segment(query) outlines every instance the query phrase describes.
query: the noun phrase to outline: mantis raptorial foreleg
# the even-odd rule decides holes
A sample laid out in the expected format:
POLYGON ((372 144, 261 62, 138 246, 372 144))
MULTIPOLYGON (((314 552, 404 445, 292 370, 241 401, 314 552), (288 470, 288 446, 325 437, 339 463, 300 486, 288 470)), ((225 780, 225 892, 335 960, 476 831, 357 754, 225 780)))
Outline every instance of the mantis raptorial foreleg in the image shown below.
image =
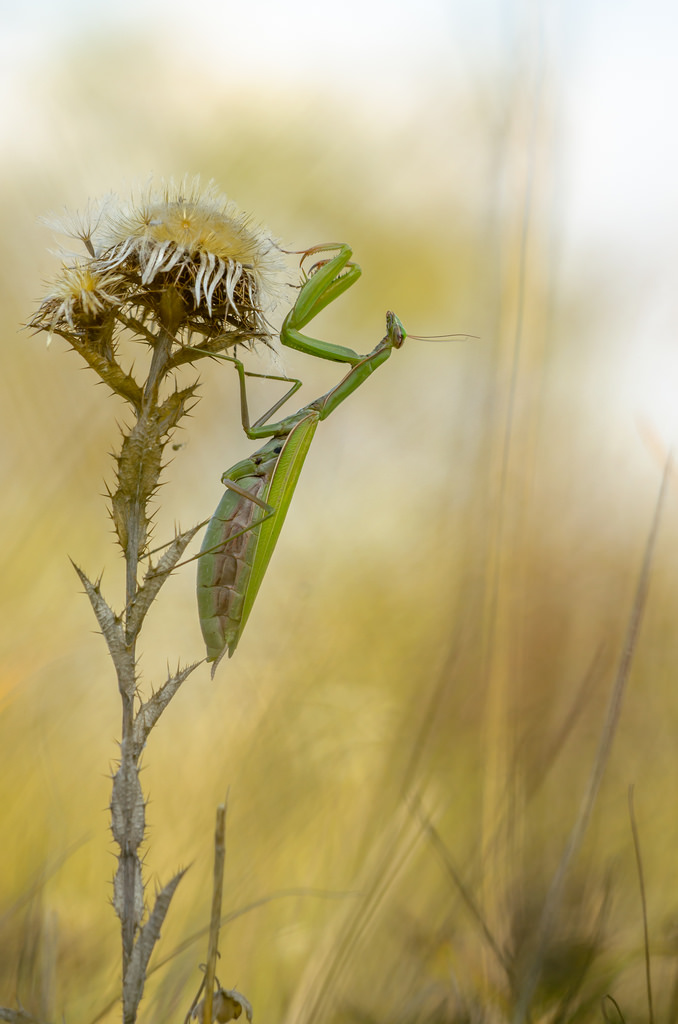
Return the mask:
POLYGON ((343 346, 335 345, 302 334, 301 330, 324 308, 355 283, 361 274, 361 268, 351 260, 352 249, 345 243, 319 245, 306 250, 302 259, 302 264, 308 257, 317 253, 338 250, 333 258, 320 261, 311 270, 301 289, 293 307, 285 318, 280 333, 280 339, 283 345, 320 358, 356 365, 364 358, 352 350, 343 346))

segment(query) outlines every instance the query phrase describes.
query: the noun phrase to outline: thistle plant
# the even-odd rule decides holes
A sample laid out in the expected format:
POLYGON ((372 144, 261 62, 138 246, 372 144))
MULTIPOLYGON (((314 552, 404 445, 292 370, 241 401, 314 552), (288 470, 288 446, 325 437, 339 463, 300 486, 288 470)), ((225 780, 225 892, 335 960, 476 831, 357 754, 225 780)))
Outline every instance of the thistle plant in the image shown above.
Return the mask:
POLYGON ((102 593, 100 583, 75 566, 106 642, 114 666, 122 707, 120 757, 112 782, 111 829, 118 851, 112 903, 121 925, 123 1022, 135 1022, 144 986, 148 962, 182 872, 177 873, 148 905, 140 854, 145 832, 145 803, 139 777, 140 761, 147 738, 174 695, 200 662, 180 667, 146 698, 139 691, 137 644, 147 612, 200 526, 176 534, 155 562, 150 551, 151 523, 166 443, 196 400, 197 379, 180 387, 176 372, 187 363, 258 341, 269 344, 273 335, 266 315, 276 301, 283 261, 281 250, 267 232, 256 227, 211 184, 203 188, 197 179, 150 188, 126 203, 112 197, 54 225, 65 235, 81 243, 84 253, 63 252, 60 272, 29 324, 34 329, 63 337, 114 395, 122 397, 130 412, 115 459, 115 481, 108 494, 114 531, 125 561, 125 594, 121 609, 115 610, 102 593), (123 364, 125 338, 148 347, 145 378, 123 364))

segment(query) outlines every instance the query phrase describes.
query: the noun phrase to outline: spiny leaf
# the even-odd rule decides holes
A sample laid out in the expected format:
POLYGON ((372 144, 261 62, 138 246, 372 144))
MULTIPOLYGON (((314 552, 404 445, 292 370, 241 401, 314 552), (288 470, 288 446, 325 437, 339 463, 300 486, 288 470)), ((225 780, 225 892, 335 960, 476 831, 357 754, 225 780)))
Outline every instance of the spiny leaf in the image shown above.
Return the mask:
POLYGON ((200 524, 186 531, 179 533, 167 547, 166 551, 155 566, 151 566, 145 576, 144 581, 130 605, 128 613, 128 629, 133 633, 137 633, 140 629, 146 614, 159 591, 176 565, 188 545, 203 524, 200 524))
POLYGON ((99 625, 119 674, 121 669, 130 659, 130 655, 125 643, 124 632, 121 620, 113 611, 101 594, 100 581, 93 583, 77 565, 71 560, 73 566, 83 586, 92 606, 99 625))
POLYGON ((168 678, 161 688, 142 704, 135 717, 132 736, 136 756, 140 755, 150 732, 176 692, 188 676, 204 662, 200 661, 192 664, 180 670, 168 678))
POLYGON ((154 947, 160 936, 160 931, 175 891, 186 870, 186 868, 175 875, 171 880, 158 894, 149 918, 141 929, 134 947, 123 982, 124 1020, 133 1020, 143 993, 148 963, 154 947))

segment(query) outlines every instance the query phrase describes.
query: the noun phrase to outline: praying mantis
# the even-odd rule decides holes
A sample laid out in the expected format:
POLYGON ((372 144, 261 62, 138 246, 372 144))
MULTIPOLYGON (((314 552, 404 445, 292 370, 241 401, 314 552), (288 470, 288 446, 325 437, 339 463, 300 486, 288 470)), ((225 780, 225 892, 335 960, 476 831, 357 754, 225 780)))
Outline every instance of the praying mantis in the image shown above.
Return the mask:
POLYGON ((403 344, 407 333, 398 317, 390 311, 386 316, 386 334, 369 355, 361 356, 350 349, 303 336, 301 329, 360 276, 360 267, 350 262, 351 248, 326 245, 309 250, 304 255, 339 248, 339 254, 317 265, 303 284, 294 307, 286 317, 280 335, 283 344, 321 358, 348 363, 352 368, 334 388, 288 417, 274 423, 267 422, 301 386, 301 381, 294 380, 286 394, 254 424, 250 424, 245 377, 278 377, 247 372, 240 360, 232 356, 219 356, 234 363, 239 377, 242 427, 250 440, 270 438, 255 454, 231 467, 222 477, 226 491, 208 525, 198 560, 197 591, 200 623, 207 650, 207 661, 213 662, 212 677, 223 655, 233 655, 248 619, 285 520, 302 469, 319 422, 325 419, 403 344))

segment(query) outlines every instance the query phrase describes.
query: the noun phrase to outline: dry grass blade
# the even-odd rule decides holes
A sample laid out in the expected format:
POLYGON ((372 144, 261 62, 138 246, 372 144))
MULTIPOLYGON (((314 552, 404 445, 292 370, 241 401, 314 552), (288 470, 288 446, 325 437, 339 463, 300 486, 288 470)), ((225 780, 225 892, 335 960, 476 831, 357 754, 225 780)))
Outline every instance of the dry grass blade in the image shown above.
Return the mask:
POLYGON ((313 1021, 330 1019, 330 1001, 339 989, 342 977, 350 962, 351 957, 357 955, 362 941, 389 891, 401 874, 420 840, 421 832, 408 830, 406 821, 399 813, 388 833, 381 837, 372 862, 367 866, 365 874, 366 884, 359 904, 342 923, 337 935, 328 939, 328 946, 318 949, 318 956, 308 963, 308 980, 303 978, 299 986, 295 1003, 288 1012, 287 1020, 296 1024, 313 1021))
POLYGON ((647 539, 621 655, 594 761, 576 821, 571 831, 557 870, 550 885, 542 912, 538 930, 535 955, 516 1003, 512 1024, 523 1024, 528 1017, 530 1005, 539 980, 546 941, 562 899, 567 872, 579 848, 590 819, 610 753, 616 730, 647 601, 653 560, 664 501, 673 463, 670 455, 666 462, 650 528, 647 539))
POLYGON ((642 913, 644 938, 644 948, 646 979, 646 986, 648 1002, 648 1024, 654 1024, 653 995, 652 988, 647 909, 641 851, 634 806, 634 787, 630 785, 628 793, 629 814, 638 874, 642 913))
POLYGON ((482 932, 488 945, 509 980, 513 980, 513 971, 510 963, 491 931, 478 903, 454 866, 450 854, 439 833, 421 806, 419 800, 415 798, 412 802, 412 809, 419 819, 423 830, 430 841, 433 848, 441 860, 445 869, 482 932))

